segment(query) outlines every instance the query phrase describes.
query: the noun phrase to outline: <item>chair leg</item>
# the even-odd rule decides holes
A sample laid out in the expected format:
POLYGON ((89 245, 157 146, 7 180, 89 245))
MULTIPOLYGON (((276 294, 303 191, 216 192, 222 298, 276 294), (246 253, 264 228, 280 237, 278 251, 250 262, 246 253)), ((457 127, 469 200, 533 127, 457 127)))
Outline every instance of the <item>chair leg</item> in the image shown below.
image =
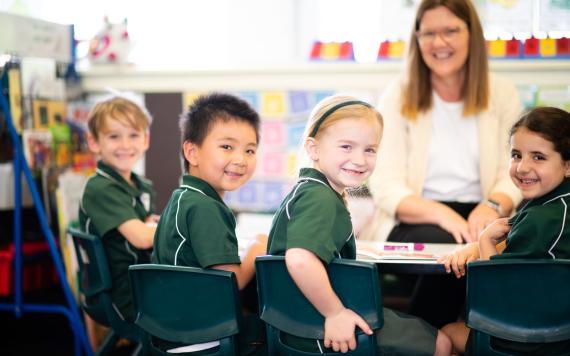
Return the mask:
POLYGON ((115 345, 119 339, 119 335, 118 335, 114 332, 111 330, 107 336, 105 338, 99 349, 97 350, 96 355, 99 356, 103 356, 108 354, 114 349, 115 345))

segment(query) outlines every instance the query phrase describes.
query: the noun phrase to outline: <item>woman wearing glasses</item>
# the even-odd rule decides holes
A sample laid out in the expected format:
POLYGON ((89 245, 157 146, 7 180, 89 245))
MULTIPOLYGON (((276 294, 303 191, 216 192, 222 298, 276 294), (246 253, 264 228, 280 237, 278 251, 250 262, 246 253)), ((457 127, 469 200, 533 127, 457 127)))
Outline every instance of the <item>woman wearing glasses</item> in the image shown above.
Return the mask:
MULTIPOLYGON (((501 216, 508 216, 521 197, 508 177, 508 129, 520 112, 519 98, 515 87, 507 81, 489 73, 485 41, 481 25, 473 4, 468 0, 424 0, 419 5, 408 47, 406 72, 404 78, 388 87, 379 103, 379 110, 385 118, 385 131, 376 170, 370 180, 370 187, 379 210, 378 221, 380 225, 376 238, 388 235, 388 240, 398 242, 456 243, 475 241, 488 223, 501 216)), ((411 312, 440 327, 456 318, 464 300, 464 286, 448 283, 463 283, 464 279, 458 281, 424 276, 411 307, 411 312)))

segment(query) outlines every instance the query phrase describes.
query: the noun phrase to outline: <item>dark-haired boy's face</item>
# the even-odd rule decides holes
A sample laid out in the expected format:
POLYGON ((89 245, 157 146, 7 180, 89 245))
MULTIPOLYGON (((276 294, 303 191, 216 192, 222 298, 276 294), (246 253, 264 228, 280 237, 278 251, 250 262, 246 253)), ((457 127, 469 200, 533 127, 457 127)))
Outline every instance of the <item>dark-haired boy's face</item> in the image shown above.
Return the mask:
POLYGON ((190 141, 185 142, 183 148, 185 157, 190 166, 190 175, 200 178, 210 184, 222 198, 225 191, 232 191, 239 188, 249 180, 253 174, 256 166, 257 140, 256 132, 252 125, 244 121, 232 120, 227 121, 219 120, 212 125, 202 144, 198 146, 190 141))

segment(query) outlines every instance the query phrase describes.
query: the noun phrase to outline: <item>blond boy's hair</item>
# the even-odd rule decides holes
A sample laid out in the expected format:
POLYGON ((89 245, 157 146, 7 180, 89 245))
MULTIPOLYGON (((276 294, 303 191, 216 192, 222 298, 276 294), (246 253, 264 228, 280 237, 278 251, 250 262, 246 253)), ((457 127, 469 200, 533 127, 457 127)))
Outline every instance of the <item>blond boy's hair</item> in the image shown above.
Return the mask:
POLYGON ((97 140, 100 132, 105 129, 106 121, 110 118, 116 120, 125 125, 130 126, 138 130, 147 131, 150 125, 151 118, 146 111, 137 104, 130 100, 122 97, 112 97, 112 98, 99 102, 93 107, 88 116, 88 126, 90 134, 97 140))

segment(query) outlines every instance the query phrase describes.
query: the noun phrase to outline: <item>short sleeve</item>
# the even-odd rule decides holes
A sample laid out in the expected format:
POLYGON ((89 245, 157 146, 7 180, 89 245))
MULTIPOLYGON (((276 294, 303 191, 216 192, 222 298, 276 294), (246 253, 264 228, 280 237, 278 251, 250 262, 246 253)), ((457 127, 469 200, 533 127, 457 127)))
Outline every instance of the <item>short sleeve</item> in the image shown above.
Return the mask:
POLYGON ((82 200, 82 206, 86 214, 89 218, 92 224, 100 236, 104 236, 108 232, 118 227, 123 223, 132 219, 139 219, 136 213, 135 207, 133 203, 133 198, 129 194, 119 187, 115 185, 107 185, 100 189, 92 189, 86 188, 82 200))
POLYGON ((553 245, 562 227, 560 218, 554 218, 538 214, 527 213, 519 219, 512 229, 507 240, 507 246, 501 255, 492 256, 497 259, 534 258, 552 258, 549 254, 549 250, 553 245))
POLYGON ((238 264, 241 262, 239 257, 237 241, 235 233, 235 228, 232 223, 231 212, 225 210, 215 202, 208 202, 196 209, 192 209, 187 216, 187 223, 189 227, 189 233, 194 253, 199 263, 203 267, 208 267, 213 265, 226 264, 238 264))
POLYGON ((297 200, 293 201, 290 207, 290 219, 287 228, 287 249, 294 248, 302 248, 310 251, 316 255, 324 262, 328 264, 334 257, 334 254, 337 249, 334 243, 334 221, 336 220, 338 212, 337 208, 338 202, 338 198, 330 194, 329 187, 322 190, 317 189, 310 191, 306 191, 300 194, 297 200))

